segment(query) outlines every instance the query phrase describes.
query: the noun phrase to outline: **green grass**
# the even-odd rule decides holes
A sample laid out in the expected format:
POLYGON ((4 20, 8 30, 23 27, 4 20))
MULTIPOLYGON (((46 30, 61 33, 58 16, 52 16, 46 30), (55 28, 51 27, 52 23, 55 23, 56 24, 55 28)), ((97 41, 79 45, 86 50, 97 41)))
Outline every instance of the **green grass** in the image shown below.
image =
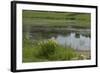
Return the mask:
POLYGON ((44 11, 46 12, 40 11, 35 11, 27 10, 23 10, 23 24, 26 26, 30 26, 28 25, 33 26, 50 26, 48 27, 53 26, 59 26, 57 27, 64 26, 64 27, 67 26, 65 27, 70 26, 75 26, 86 27, 90 28, 90 23, 91 25, 90 21, 91 23, 90 18, 91 18, 89 13, 82 13, 68 12, 50 12, 44 11))
POLYGON ((41 40, 37 42, 37 41, 33 43, 27 39, 26 39, 22 42, 24 43, 23 46, 23 62, 38 62, 53 61, 59 61, 72 60, 76 60, 85 59, 79 55, 81 54, 79 54, 73 49, 69 47, 66 47, 66 48, 60 45, 54 40, 48 39, 50 40, 41 40))

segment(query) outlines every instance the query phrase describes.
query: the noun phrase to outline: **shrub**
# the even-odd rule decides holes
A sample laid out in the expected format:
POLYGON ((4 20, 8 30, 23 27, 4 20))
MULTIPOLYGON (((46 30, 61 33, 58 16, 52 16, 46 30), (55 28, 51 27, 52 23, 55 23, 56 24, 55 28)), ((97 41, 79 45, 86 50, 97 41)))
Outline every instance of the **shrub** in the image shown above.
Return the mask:
POLYGON ((46 59, 47 60, 55 61, 58 60, 70 60, 74 57, 76 56, 76 52, 71 48, 67 47, 67 48, 64 47, 59 44, 54 40, 48 39, 50 40, 44 40, 39 42, 38 45, 38 51, 39 49, 37 56, 37 57, 46 59))
POLYGON ((48 59, 50 55, 54 54, 56 50, 57 47, 59 46, 56 41, 52 40, 41 40, 43 41, 39 41, 37 45, 39 50, 39 52, 38 56, 44 57, 44 58, 48 59))

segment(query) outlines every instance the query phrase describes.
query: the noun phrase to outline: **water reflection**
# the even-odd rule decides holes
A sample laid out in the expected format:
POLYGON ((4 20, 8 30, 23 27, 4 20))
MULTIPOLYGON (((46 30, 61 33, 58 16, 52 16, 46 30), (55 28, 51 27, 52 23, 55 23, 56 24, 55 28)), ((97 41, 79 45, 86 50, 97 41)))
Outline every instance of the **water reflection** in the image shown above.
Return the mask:
POLYGON ((66 47, 67 46, 68 46, 77 50, 90 50, 91 46, 90 48, 91 44, 90 46, 91 42, 91 40, 90 33, 88 32, 81 32, 83 31, 79 32, 74 32, 70 31, 66 32, 44 32, 40 31, 42 32, 30 32, 29 35, 30 40, 34 40, 33 41, 35 40, 39 41, 37 40, 44 39, 54 39, 60 44, 66 47))
POLYGON ((55 39, 62 45, 66 47, 67 46, 69 46, 77 50, 90 50, 90 42, 91 44, 90 39, 91 41, 90 37, 87 37, 83 36, 80 34, 77 35, 76 33, 72 33, 68 36, 64 36, 60 35, 56 38, 55 39))

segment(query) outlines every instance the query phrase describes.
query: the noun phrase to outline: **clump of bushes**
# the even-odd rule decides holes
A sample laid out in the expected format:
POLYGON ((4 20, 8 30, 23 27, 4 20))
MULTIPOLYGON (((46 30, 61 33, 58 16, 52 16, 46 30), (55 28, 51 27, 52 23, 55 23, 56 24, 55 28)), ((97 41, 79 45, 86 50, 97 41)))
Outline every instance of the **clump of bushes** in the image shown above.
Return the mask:
POLYGON ((66 48, 56 42, 55 40, 50 39, 48 40, 40 41, 38 44, 39 49, 38 47, 39 51, 38 55, 37 53, 38 57, 43 58, 45 58, 47 60, 52 60, 50 61, 59 60, 70 60, 77 55, 76 54, 76 53, 72 48, 68 47, 66 48))
POLYGON ((56 41, 52 40, 42 40, 44 41, 39 41, 37 45, 38 46, 38 50, 39 50, 38 56, 48 59, 49 59, 50 55, 54 54, 58 46, 59 46, 56 41))

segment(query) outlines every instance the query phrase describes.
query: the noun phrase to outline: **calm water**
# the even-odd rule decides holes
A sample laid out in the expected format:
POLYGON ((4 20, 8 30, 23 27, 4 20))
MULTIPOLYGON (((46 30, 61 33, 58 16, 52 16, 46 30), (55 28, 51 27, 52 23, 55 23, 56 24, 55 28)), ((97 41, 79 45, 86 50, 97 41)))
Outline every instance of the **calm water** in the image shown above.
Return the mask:
POLYGON ((54 39, 60 44, 66 47, 67 46, 68 46, 77 50, 90 50, 91 46, 90 48, 91 44, 90 46, 91 42, 91 39, 90 34, 91 33, 82 31, 80 32, 75 32, 69 31, 71 32, 36 32, 38 33, 34 32, 29 33, 30 39, 34 41, 34 40, 38 40, 37 41, 41 39, 54 39))
MULTIPOLYGON (((71 33, 71 34, 67 36, 59 35, 56 39, 58 42, 66 47, 66 45, 71 47, 77 50, 90 50, 90 37, 88 37, 82 36, 80 33, 79 37, 76 37, 76 33, 71 33)), ((53 37, 52 36, 52 38, 53 38, 53 37)))

